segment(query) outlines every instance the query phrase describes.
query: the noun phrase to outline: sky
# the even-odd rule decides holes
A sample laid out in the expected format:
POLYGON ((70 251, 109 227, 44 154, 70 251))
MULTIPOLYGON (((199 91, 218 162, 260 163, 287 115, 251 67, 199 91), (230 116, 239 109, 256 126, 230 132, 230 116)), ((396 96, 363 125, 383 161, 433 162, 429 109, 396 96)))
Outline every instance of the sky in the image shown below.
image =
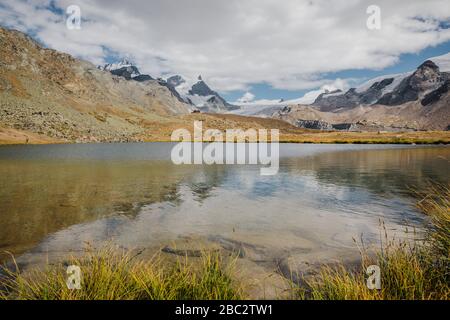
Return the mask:
POLYGON ((148 1, 126 0, 0 0, 0 25, 26 32, 48 47, 68 53, 96 64, 102 64, 126 57, 134 62, 142 72, 159 78, 179 74, 189 81, 195 81, 199 74, 215 90, 222 94, 228 101, 251 102, 276 99, 293 99, 327 90, 345 90, 376 76, 413 70, 428 58, 450 52, 450 5, 448 0, 370 0, 152 0, 148 1), (76 4, 81 10, 81 29, 68 28, 66 23, 68 16, 66 9, 76 4))

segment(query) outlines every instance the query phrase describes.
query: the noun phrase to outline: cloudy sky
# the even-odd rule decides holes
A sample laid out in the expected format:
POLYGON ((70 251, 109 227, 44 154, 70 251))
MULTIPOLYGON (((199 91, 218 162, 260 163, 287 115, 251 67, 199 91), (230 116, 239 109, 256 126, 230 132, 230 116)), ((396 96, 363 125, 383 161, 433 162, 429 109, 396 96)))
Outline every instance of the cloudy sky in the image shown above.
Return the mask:
POLYGON ((126 57, 135 62, 142 71, 155 77, 180 74, 189 79, 195 79, 200 74, 214 88, 230 100, 291 99, 321 88, 348 88, 380 74, 410 71, 426 58, 450 52, 450 6, 448 0, 400 0, 396 1, 380 0, 185 0, 66 0, 0 0, 0 24, 27 32, 47 46, 99 64, 126 57), (66 8, 71 5, 77 5, 81 8, 82 21, 80 30, 69 30, 66 26, 66 8), (367 7, 373 3, 381 9, 381 29, 371 30, 367 26, 367 7))

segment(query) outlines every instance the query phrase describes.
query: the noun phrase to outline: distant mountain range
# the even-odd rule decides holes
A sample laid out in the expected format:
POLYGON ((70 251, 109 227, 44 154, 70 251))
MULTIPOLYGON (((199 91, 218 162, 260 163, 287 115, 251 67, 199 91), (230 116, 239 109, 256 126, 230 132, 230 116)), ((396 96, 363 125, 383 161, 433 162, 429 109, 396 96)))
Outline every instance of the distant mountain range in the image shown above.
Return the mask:
POLYGON ((137 66, 125 59, 119 62, 96 67, 88 62, 77 59, 67 54, 45 48, 28 36, 18 31, 0 28, 0 122, 0 126, 29 131, 59 139, 71 141, 138 141, 150 131, 156 132, 162 122, 169 128, 186 115, 193 112, 228 113, 266 117, 282 120, 298 127, 325 130, 379 130, 448 130, 450 123, 450 54, 425 61, 416 70, 398 75, 379 77, 347 91, 322 92, 311 104, 304 104, 305 98, 288 101, 280 101, 262 106, 254 105, 237 106, 229 103, 215 91, 199 76, 195 83, 189 83, 178 74, 165 79, 155 79, 150 75, 142 74, 137 66))
POLYGON ((241 109, 231 112, 247 116, 270 117, 283 120, 302 128, 325 130, 339 130, 354 131, 367 130, 371 131, 438 130, 448 130, 450 123, 450 105, 449 91, 450 73, 450 53, 442 56, 431 58, 420 65, 416 70, 400 74, 381 76, 370 80, 357 87, 344 92, 340 90, 323 92, 310 101, 311 96, 288 101, 266 101, 245 103, 241 104, 241 109))
POLYGON ((323 130, 368 131, 440 130, 449 130, 450 120, 450 100, 449 96, 450 68, 450 53, 437 57, 431 58, 420 65, 416 70, 400 74, 381 76, 370 80, 355 88, 351 88, 345 92, 339 90, 322 92, 314 100, 310 96, 288 101, 260 101, 241 104, 241 109, 231 112, 242 115, 281 119, 302 128, 323 130))
POLYGON ((207 85, 200 77, 196 83, 189 87, 181 76, 173 76, 167 79, 155 79, 151 76, 140 72, 139 68, 127 59, 101 66, 95 66, 89 62, 77 59, 67 54, 43 47, 29 36, 21 32, 0 27, 0 128, 10 128, 15 130, 31 132, 60 140, 84 142, 139 141, 152 135, 160 129, 168 128, 160 137, 170 137, 170 129, 178 123, 184 123, 183 116, 198 110, 205 112, 227 112, 235 108, 207 85))
MULTIPOLYGON (((167 87, 178 100, 192 106, 192 110, 197 110, 202 112, 215 113, 224 113, 232 110, 236 110, 240 108, 229 103, 216 92, 211 89, 202 78, 201 76, 198 77, 198 81, 190 87, 186 87, 186 81, 179 75, 174 75, 165 80, 161 78, 157 79, 160 85, 167 87)), ((128 60, 124 59, 119 62, 96 67, 100 70, 110 72, 114 75, 120 76, 128 80, 143 82, 154 79, 149 75, 141 74, 136 66, 128 60)))
POLYGON ((437 93, 447 89, 450 81, 450 73, 440 71, 438 66, 432 60, 426 60, 415 72, 392 76, 388 76, 381 79, 374 80, 358 88, 353 88, 344 93, 338 91, 321 94, 312 105, 319 106, 321 111, 333 111, 339 108, 352 108, 361 105, 375 105, 398 106, 408 102, 420 100, 423 106, 430 104, 439 100, 437 93))
POLYGON ((351 88, 346 92, 336 91, 323 93, 310 105, 298 105, 286 106, 275 112, 272 116, 289 122, 299 127, 328 130, 449 130, 450 120, 450 74, 447 61, 450 61, 450 54, 427 60, 414 71, 401 74, 376 78, 369 81, 357 88, 351 88), (437 63, 444 67, 441 71, 437 63))

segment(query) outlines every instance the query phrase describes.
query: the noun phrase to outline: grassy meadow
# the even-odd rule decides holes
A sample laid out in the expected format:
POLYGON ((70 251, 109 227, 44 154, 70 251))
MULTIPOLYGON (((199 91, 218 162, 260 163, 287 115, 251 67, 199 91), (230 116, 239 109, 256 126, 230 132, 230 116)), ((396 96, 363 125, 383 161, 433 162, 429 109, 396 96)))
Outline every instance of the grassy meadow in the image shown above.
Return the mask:
MULTIPOLYGON (((157 119, 153 121, 147 121, 143 123, 144 131, 136 136, 128 137, 130 141, 157 142, 171 142, 172 131, 183 128, 187 129, 193 136, 193 121, 202 121, 204 132, 208 129, 216 129, 224 133, 228 129, 241 129, 245 131, 249 129, 278 129, 280 133, 280 143, 296 143, 367 144, 450 144, 450 131, 416 131, 394 132, 362 132, 328 131, 313 130, 298 128, 284 121, 276 119, 241 116, 228 114, 190 114, 188 115, 157 119)), ((32 132, 4 127, 0 126, 0 145, 21 144, 39 144, 72 143, 75 141, 54 138, 32 132)))

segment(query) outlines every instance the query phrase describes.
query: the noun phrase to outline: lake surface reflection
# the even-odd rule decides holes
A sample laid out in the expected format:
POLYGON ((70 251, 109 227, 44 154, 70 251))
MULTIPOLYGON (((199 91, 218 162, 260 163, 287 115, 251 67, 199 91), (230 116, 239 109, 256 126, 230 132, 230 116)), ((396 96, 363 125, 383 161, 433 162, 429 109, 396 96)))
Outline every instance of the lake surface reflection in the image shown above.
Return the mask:
POLYGON ((425 189, 429 180, 445 183, 450 181, 450 148, 443 146, 424 147, 416 146, 322 145, 281 144, 280 149, 280 171, 276 176, 260 176, 259 166, 239 165, 192 165, 174 166, 169 159, 172 143, 150 143, 145 144, 54 145, 50 146, 17 146, 0 148, 0 252, 9 251, 32 264, 46 258, 83 249, 86 242, 97 244, 112 241, 128 248, 157 247, 182 239, 200 239, 221 245, 238 244, 248 246, 248 259, 263 263, 294 255, 301 255, 302 259, 318 259, 336 256, 350 255, 356 251, 352 238, 363 237, 367 243, 377 243, 379 236, 379 221, 383 219, 392 233, 403 233, 405 226, 420 228, 424 218, 415 208, 411 189, 425 189))

